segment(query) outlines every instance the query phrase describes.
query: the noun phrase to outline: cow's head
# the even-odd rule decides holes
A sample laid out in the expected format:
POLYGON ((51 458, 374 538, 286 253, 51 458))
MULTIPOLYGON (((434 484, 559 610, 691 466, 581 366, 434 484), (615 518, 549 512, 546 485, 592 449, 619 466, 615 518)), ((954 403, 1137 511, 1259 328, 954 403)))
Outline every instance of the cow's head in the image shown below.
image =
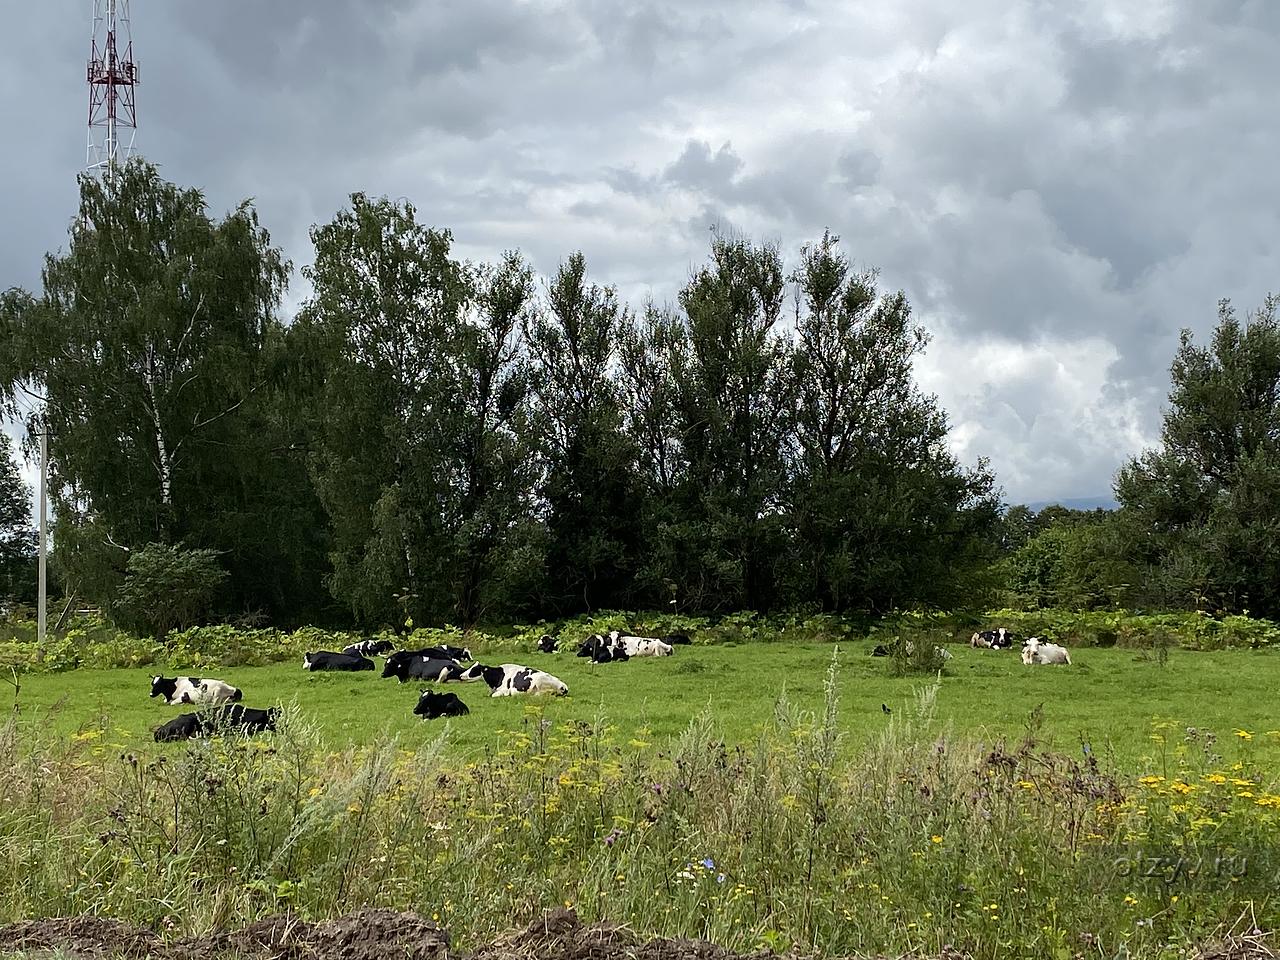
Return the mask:
POLYGON ((384 678, 396 677, 402 680, 406 678, 408 662, 397 658, 388 658, 385 662, 381 676, 384 678))
POLYGON ((266 728, 274 730, 277 722, 282 714, 282 708, 278 706, 273 706, 266 709, 266 728))
POLYGON ((162 696, 168 699, 176 689, 177 682, 176 678, 167 679, 161 676, 153 676, 151 682, 151 688, 150 697, 162 696))
POLYGON ((558 641, 550 635, 544 635, 539 639, 538 647, 539 651, 545 653, 554 653, 558 645, 558 641))
POLYGON ((484 673, 486 668, 478 662, 474 662, 469 667, 461 668, 459 671, 452 679, 462 682, 470 682, 484 679, 484 673))

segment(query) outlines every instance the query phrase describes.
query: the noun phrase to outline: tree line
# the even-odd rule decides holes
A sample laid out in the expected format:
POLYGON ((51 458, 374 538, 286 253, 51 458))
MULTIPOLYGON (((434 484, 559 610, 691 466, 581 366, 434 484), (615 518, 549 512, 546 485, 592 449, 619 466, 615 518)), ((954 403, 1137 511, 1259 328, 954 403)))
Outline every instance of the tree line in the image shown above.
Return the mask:
MULTIPOLYGON (((947 414, 914 384, 911 366, 929 341, 902 292, 881 290, 875 271, 856 270, 830 233, 805 246, 790 266, 775 245, 718 235, 671 305, 630 306, 590 278, 584 256, 574 252, 543 282, 516 251, 478 264, 456 257, 450 232, 421 223, 412 203, 356 194, 330 222, 312 227, 311 295, 288 323, 280 316, 291 268, 247 202, 218 221, 200 192, 165 182, 151 165, 134 160, 103 180, 85 177, 66 252, 46 256, 39 293, 10 289, 0 301, 0 393, 10 414, 30 408, 29 433, 48 426, 55 522, 53 567, 63 589, 156 632, 201 617, 260 617, 279 624, 457 622, 554 617, 603 608, 883 611, 914 605, 955 606, 1018 584, 1013 556, 1023 549, 987 463, 961 465, 949 451, 947 414)), ((1170 506, 1153 492, 1179 479, 1195 424, 1123 471, 1117 489, 1135 523, 1164 531, 1170 506)), ((1124 559, 1145 571, 1177 569, 1196 548, 1183 527, 1126 545, 1124 559)), ((1275 430, 1275 371, 1269 409, 1236 452, 1249 459, 1275 430)), ((1273 303, 1244 329, 1259 343, 1277 343, 1273 303)), ((1169 603, 1188 603, 1188 580, 1170 573, 1169 603)), ((1202 486, 1198 505, 1212 514, 1224 487, 1202 486)), ((1231 600, 1253 602, 1253 587, 1240 582, 1231 600)), ((1212 357, 1186 376, 1216 370, 1212 357)))

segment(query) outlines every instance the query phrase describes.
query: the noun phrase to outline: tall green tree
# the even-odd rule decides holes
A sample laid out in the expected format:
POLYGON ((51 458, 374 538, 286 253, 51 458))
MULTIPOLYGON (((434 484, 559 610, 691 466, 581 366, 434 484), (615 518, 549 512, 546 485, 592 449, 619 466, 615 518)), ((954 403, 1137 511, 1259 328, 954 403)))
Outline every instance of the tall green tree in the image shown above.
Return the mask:
POLYGON ((637 473, 635 446, 623 429, 623 411, 617 369, 621 331, 632 320, 613 289, 588 283, 585 257, 577 252, 561 265, 546 289, 545 305, 529 315, 524 338, 530 355, 533 414, 544 470, 540 485, 546 511, 548 600, 564 612, 623 606, 628 602, 639 556, 642 494, 637 473))
POLYGON ((1207 345, 1197 345, 1190 331, 1184 331, 1171 368, 1172 387, 1159 447, 1129 461, 1117 476, 1116 497, 1144 534, 1139 559, 1148 564, 1155 598, 1165 603, 1252 612, 1264 616, 1280 616, 1280 325, 1277 315, 1280 299, 1268 297, 1259 310, 1242 321, 1227 300, 1219 304, 1217 323, 1207 345))
POLYGON ((300 315, 298 341, 322 386, 310 397, 314 432, 312 474, 333 528, 333 593, 365 621, 393 621, 404 607, 414 618, 474 620, 512 601, 524 586, 516 582, 530 570, 529 529, 532 460, 526 449, 526 380, 517 338, 533 291, 530 270, 512 253, 493 265, 471 266, 451 258, 451 235, 419 224, 412 204, 353 194, 350 205, 327 224, 312 229, 315 263, 304 271, 315 289, 300 315))
POLYGON ((881 294, 875 272, 853 273, 834 236, 806 248, 794 278, 801 307, 796 318, 797 341, 791 371, 797 395, 787 449, 792 463, 788 518, 795 535, 797 594, 832 609, 886 609, 909 602, 949 603, 959 598, 948 593, 967 590, 964 573, 973 570, 998 517, 992 477, 984 465, 964 471, 946 446, 949 425, 935 398, 921 393, 912 376, 913 362, 927 344, 927 333, 914 322, 904 293, 881 294))
POLYGON ((11 440, 7 434, 0 432, 0 603, 13 602, 30 602, 35 599, 36 573, 36 533, 31 524, 31 490, 21 479, 11 440))
POLYGON ((670 584, 689 606, 712 608, 768 607, 773 603, 783 554, 781 505, 782 445, 791 394, 787 372, 788 342, 777 330, 784 300, 785 274, 777 247, 716 236, 708 263, 696 270, 679 295, 680 314, 674 318, 649 310, 625 351, 629 378, 639 404, 630 419, 638 440, 655 457, 653 481, 670 489, 647 525, 648 585, 670 584))
POLYGON ((82 593, 102 600, 121 582, 130 549, 152 542, 218 549, 231 568, 236 589, 227 594, 231 610, 264 607, 262 592, 276 592, 276 614, 297 600, 280 580, 290 512, 275 507, 311 496, 306 486, 282 486, 267 452, 275 447, 268 401, 282 354, 283 331, 275 315, 286 285, 288 266, 247 201, 220 220, 211 219, 202 193, 163 181, 154 166, 135 159, 108 178, 81 177, 79 214, 73 223, 67 253, 46 256, 41 294, 22 303, 9 298, 9 345, 3 353, 3 381, 9 391, 21 388, 46 399, 41 412, 50 432, 51 491, 57 517, 54 540, 60 568, 82 593))

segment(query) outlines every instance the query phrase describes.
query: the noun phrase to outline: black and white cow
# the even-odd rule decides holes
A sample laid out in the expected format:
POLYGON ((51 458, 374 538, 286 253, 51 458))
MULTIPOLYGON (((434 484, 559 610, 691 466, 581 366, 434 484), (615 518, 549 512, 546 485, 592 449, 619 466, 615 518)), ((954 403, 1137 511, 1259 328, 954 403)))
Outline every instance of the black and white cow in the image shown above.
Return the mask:
POLYGON ((446 682, 457 679, 464 669, 455 660, 421 656, 413 656, 405 658, 390 658, 385 662, 382 674, 383 678, 395 677, 399 682, 403 683, 411 679, 416 679, 437 682, 446 682))
POLYGON ((438 645, 417 649, 398 651, 389 655, 388 659, 408 660, 417 657, 452 660, 457 662, 474 660, 469 649, 448 645, 438 645))
POLYGON ((305 652, 303 662, 303 669, 310 671, 372 671, 375 667, 373 661, 361 656, 329 651, 305 652))
POLYGON ((469 713, 469 707, 454 693, 440 693, 428 690, 422 690, 418 701, 413 710, 414 714, 430 720, 445 716, 461 716, 469 713))
POLYGON ((618 661, 625 661, 629 659, 625 643, 619 642, 612 638, 597 633, 589 636, 580 646, 577 652, 577 657, 587 657, 597 663, 606 663, 618 661))
POLYGON ((475 663, 462 672, 458 679, 464 682, 482 680, 490 687, 492 697, 512 696, 523 694, 546 694, 565 695, 569 693, 567 685, 557 678, 543 671, 517 664, 503 664, 496 666, 486 666, 480 663, 475 663))
POLYGON ((659 638, 647 637, 616 631, 611 631, 608 637, 615 650, 620 647, 628 657, 669 656, 674 653, 674 647, 659 638))
POLYGON ((1003 627, 992 630, 987 630, 975 632, 970 639, 971 646, 978 648, 1001 649, 1011 648, 1019 639, 1017 635, 1003 627))
POLYGON ((538 651, 544 653, 555 653, 558 647, 558 640, 554 637, 550 635, 544 635, 539 639, 538 646, 538 651))
POLYGON ((150 697, 162 696, 167 705, 234 702, 242 700, 242 691, 220 680, 195 677, 166 678, 162 676, 152 677, 150 697))
POLYGON ((395 645, 391 641, 383 639, 366 640, 351 644, 343 648, 342 653, 348 655, 369 657, 388 654, 395 649, 395 645))
POLYGON ((228 704, 210 712, 182 714, 153 731, 155 742, 162 742, 211 736, 221 732, 236 732, 248 735, 274 729, 280 714, 280 707, 272 707, 264 710, 246 707, 239 704, 228 704))

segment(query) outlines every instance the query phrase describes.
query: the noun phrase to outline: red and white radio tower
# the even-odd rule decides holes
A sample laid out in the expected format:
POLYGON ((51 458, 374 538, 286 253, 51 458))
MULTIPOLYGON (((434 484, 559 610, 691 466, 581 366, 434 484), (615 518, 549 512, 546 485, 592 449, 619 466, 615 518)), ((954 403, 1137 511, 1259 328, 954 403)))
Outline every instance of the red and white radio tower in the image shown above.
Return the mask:
POLYGON ((87 69, 89 97, 87 168, 90 172, 107 171, 132 155, 136 124, 135 87, 138 82, 138 69, 133 57, 128 0, 93 0, 93 26, 91 54, 87 69), (128 142, 121 146, 121 128, 128 130, 128 142))

